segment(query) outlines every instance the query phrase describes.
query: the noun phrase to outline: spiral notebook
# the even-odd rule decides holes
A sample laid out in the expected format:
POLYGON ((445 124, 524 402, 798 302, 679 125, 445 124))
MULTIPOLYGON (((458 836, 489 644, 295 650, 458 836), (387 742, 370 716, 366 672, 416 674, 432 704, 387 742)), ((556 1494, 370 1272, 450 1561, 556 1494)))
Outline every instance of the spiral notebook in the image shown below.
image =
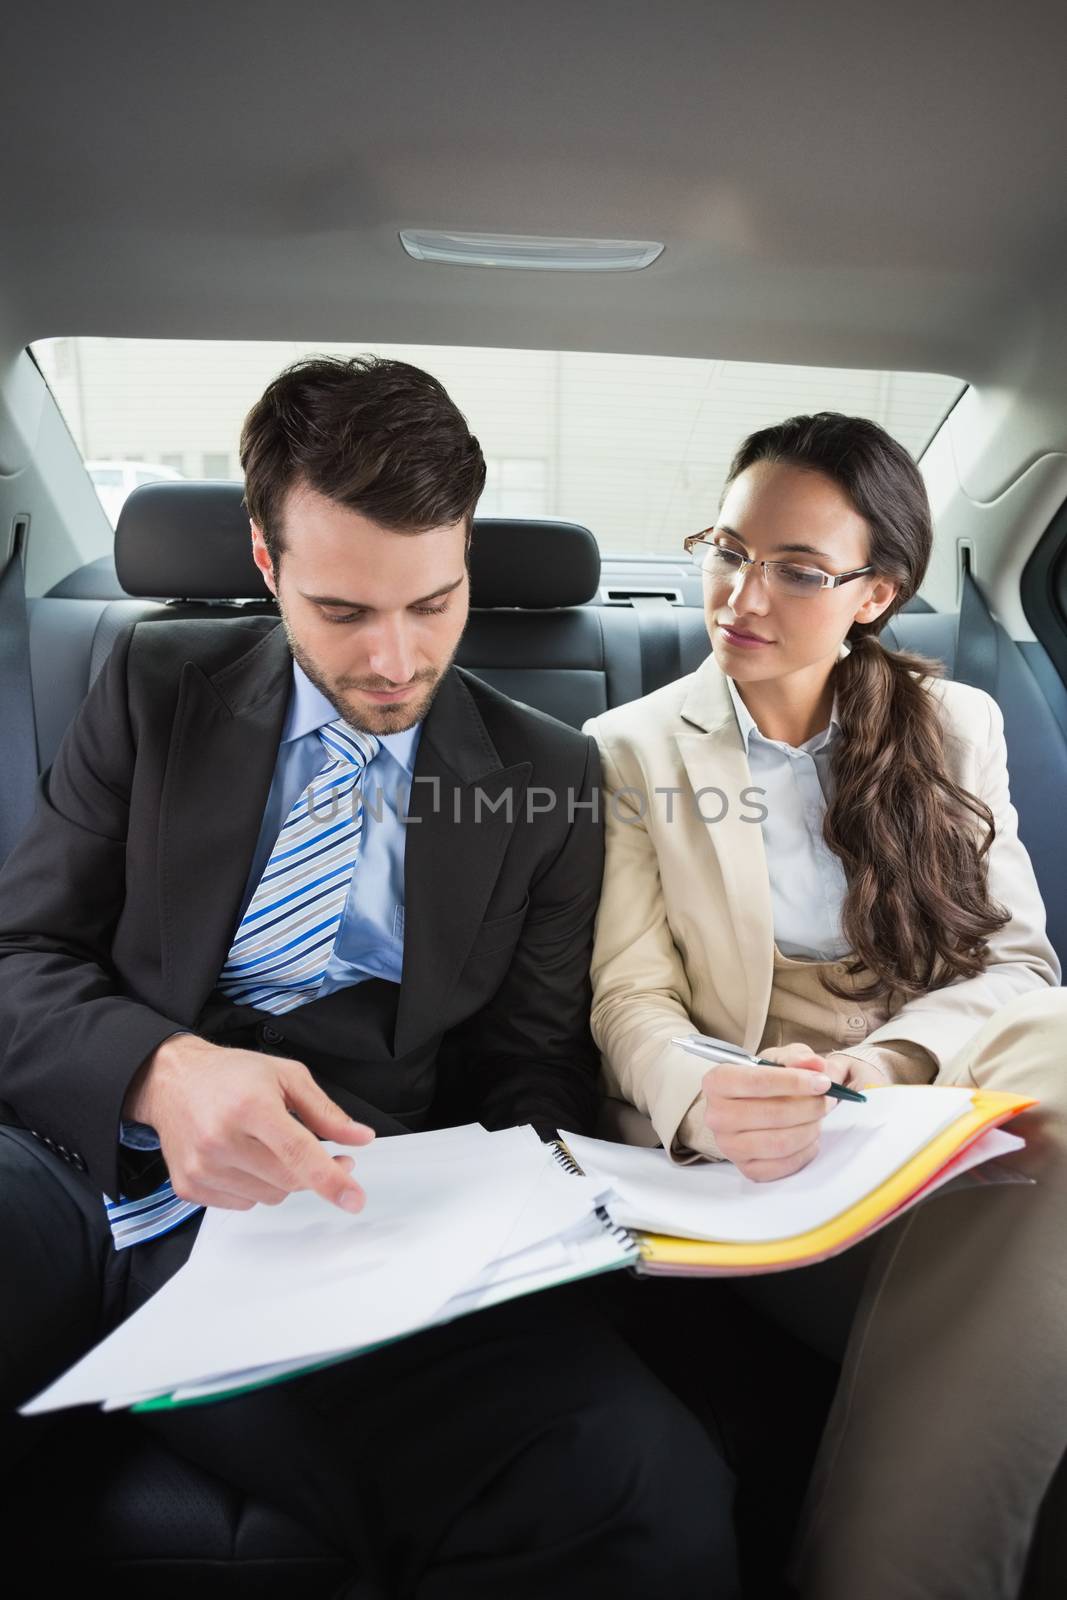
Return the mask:
MULTIPOLYGON (((604 1203, 611 1223, 626 1228, 638 1253, 634 1268, 639 1274, 706 1275, 752 1274, 814 1264, 858 1243, 951 1180, 1022 1148, 1024 1141, 1000 1125, 1035 1103, 1032 1099, 999 1092, 930 1086, 896 1086, 871 1090, 865 1105, 838 1104, 824 1123, 819 1156, 800 1172, 768 1184, 751 1183, 727 1162, 685 1166, 672 1163, 664 1150, 620 1145, 576 1135, 563 1135, 563 1148, 572 1168, 611 1192, 604 1203)), ((997 1169, 994 1181, 1026 1181, 1008 1169, 997 1169)))

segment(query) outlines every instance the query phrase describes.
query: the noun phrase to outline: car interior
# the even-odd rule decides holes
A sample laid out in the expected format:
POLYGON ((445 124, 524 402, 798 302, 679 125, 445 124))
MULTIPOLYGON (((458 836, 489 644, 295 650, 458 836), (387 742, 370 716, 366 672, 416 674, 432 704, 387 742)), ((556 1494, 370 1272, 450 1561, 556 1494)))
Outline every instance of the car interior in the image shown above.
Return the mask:
MULTIPOLYGON (((633 367, 605 368, 604 416, 644 405, 640 362, 746 364, 745 372, 936 374, 954 380, 916 447, 935 517, 935 554, 921 594, 885 629, 885 643, 940 660, 946 675, 992 693, 1004 714, 1013 800, 1047 908, 1049 936, 1067 968, 1067 399, 1067 203, 1061 173, 1067 118, 1062 76, 1067 20, 1048 0, 1030 9, 777 4, 493 5, 248 5, 156 12, 121 1, 100 13, 31 7, 5 17, 4 177, 0 205, 0 860, 25 828, 37 784, 115 641, 129 625, 176 617, 235 619, 274 611, 252 559, 239 476, 168 467, 137 473, 137 444, 92 442, 59 388, 49 341, 128 348, 153 340, 163 380, 136 407, 167 403, 166 349, 183 341, 276 343, 278 371, 295 348, 419 346, 518 352, 583 352, 633 358, 633 367), (659 243, 663 250, 637 271, 483 265, 487 234, 522 241, 659 243), (478 258, 418 259, 401 247, 402 229, 481 238, 478 258), (86 463, 128 469, 115 531, 86 463)), ((666 522, 654 541, 637 512, 629 539, 604 531, 589 492, 575 505, 548 494, 510 515, 504 500, 476 518, 471 555, 471 617, 457 661, 507 694, 573 726, 694 670, 708 652, 699 576, 682 555, 682 537, 713 520, 666 522)), ((126 1420, 83 1411, 21 1429, 5 1466, 7 1511, 25 1557, 147 1577, 159 1594, 327 1595, 341 1564, 309 1531, 166 1451, 126 1420)), ((1023 1594, 1061 1595, 1067 1582, 1067 1460, 1046 1499, 1023 1594)), ((820 407, 825 389, 796 379, 777 414, 820 407)), ((736 444, 748 427, 724 399, 717 433, 736 444)), ((490 434, 495 397, 489 386, 473 432, 490 434)))

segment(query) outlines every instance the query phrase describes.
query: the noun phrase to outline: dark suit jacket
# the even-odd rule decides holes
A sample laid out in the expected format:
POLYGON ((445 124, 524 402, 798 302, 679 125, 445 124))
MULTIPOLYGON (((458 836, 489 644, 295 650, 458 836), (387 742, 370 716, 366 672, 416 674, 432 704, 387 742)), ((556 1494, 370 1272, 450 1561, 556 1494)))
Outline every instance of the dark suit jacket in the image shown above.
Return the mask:
MULTIPOLYGON (((0 1098, 9 1116, 31 1128, 113 1195, 120 1193, 118 1134, 122 1103, 138 1066, 163 1040, 181 1028, 203 1031, 219 972, 229 949, 272 775, 291 684, 291 658, 282 628, 270 618, 142 623, 116 644, 41 786, 35 818, 0 874, 0 1098)), ((350 1104, 422 1111, 444 1060, 452 1061, 450 1092, 456 1112, 498 1127, 521 1121, 587 1128, 595 1110, 597 1059, 588 1028, 591 937, 602 871, 602 837, 591 802, 600 777, 594 742, 452 668, 438 690, 419 743, 405 855, 404 980, 392 996, 387 1025, 361 1038, 352 1059, 333 1051, 326 1090, 350 1104)), ((299 1056, 316 1073, 315 1050, 288 1046, 280 1052, 299 1056)))

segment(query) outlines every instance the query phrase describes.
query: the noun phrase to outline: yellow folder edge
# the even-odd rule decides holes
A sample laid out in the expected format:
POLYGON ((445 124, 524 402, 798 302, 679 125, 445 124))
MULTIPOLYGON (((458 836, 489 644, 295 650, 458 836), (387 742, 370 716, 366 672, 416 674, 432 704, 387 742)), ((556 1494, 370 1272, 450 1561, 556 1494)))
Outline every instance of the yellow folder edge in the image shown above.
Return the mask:
POLYGON ((1034 1099, 997 1091, 975 1090, 972 1096, 972 1109, 950 1125, 892 1175, 862 1200, 818 1228, 788 1239, 751 1243, 697 1241, 635 1231, 643 1266, 741 1269, 806 1263, 832 1254, 856 1241, 908 1202, 962 1150, 987 1130, 1037 1103, 1034 1099))

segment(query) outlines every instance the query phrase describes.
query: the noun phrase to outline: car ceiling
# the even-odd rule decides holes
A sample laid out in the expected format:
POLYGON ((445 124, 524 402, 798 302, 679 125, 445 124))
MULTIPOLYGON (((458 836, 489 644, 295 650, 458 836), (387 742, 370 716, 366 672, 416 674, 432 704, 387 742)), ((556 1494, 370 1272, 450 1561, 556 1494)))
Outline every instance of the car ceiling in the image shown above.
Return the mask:
POLYGON ((781 3, 602 3, 274 3, 37 5, 4 16, 0 137, 6 156, 0 199, 0 325, 9 349, 56 334, 397 341, 602 350, 939 370, 977 379, 1035 333, 1057 298, 1067 227, 1066 11, 1059 5, 781 3), (400 226, 661 240, 666 253, 643 273, 570 275, 432 266, 409 261, 396 240, 400 226))

